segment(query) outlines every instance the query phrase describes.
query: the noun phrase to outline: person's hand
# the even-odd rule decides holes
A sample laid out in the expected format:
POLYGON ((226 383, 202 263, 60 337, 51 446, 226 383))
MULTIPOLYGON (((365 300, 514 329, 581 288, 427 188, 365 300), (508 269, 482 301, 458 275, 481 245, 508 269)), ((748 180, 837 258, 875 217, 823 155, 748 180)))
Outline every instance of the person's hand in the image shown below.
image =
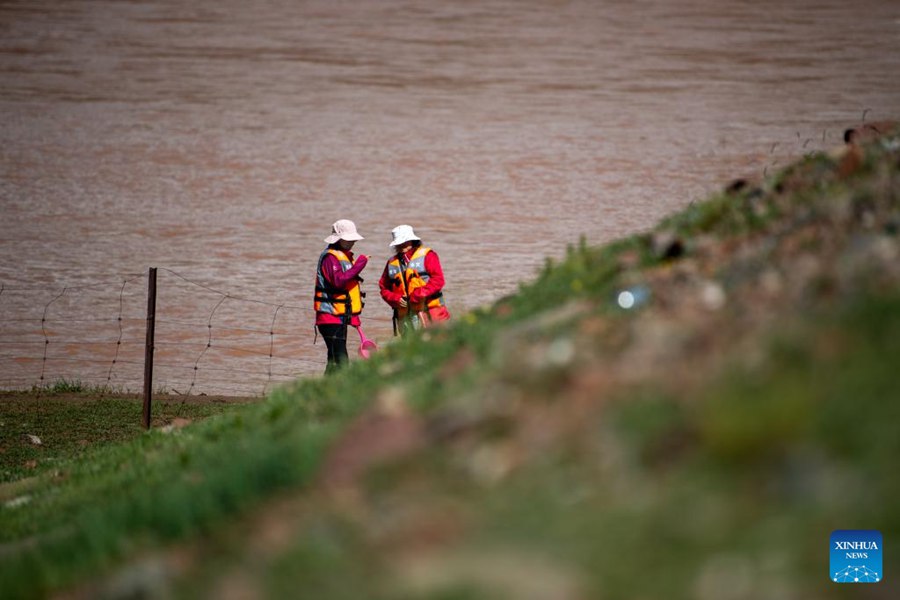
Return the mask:
POLYGON ((407 301, 405 297, 400 297, 399 301, 398 302, 398 306, 402 308, 406 308, 408 305, 407 301))

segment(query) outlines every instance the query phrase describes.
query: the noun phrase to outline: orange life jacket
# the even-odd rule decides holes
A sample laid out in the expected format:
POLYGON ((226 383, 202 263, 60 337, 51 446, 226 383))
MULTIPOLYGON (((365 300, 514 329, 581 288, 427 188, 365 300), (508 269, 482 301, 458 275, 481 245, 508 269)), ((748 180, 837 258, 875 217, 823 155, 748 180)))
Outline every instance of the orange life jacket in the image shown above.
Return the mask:
MULTIPOLYGON (((431 278, 425 268, 425 256, 432 250, 427 247, 421 246, 415 250, 407 263, 403 264, 399 256, 392 257, 387 264, 387 273, 389 281, 389 289, 395 293, 399 293, 408 299, 410 294, 413 290, 426 285, 431 278)), ((397 307, 397 316, 402 318, 408 315, 410 307, 414 313, 446 305, 441 290, 416 304, 409 303, 408 307, 397 307)))
POLYGON ((345 253, 338 249, 328 248, 321 255, 318 261, 316 276, 316 282, 314 300, 314 308, 316 312, 338 315, 344 315, 348 320, 350 315, 360 315, 364 304, 358 279, 347 291, 332 286, 325 278, 322 269, 323 261, 328 254, 335 256, 339 261, 343 272, 350 270, 355 261, 351 261, 345 253))

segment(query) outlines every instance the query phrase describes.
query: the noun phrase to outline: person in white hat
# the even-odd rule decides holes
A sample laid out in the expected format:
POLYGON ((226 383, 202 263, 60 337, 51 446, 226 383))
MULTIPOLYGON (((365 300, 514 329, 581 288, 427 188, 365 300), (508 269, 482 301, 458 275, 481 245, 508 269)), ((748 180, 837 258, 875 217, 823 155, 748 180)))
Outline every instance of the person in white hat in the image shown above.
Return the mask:
POLYGON ((358 233, 354 222, 349 220, 338 220, 332 226, 332 233, 323 240, 328 244, 320 256, 317 264, 314 303, 316 315, 315 326, 325 340, 327 352, 326 374, 333 372, 337 367, 349 360, 346 346, 347 342, 347 325, 359 327, 364 295, 360 288, 361 279, 360 274, 367 264, 368 257, 362 254, 355 258, 351 250, 356 242, 365 238, 358 233))
POLYGON ((404 224, 396 227, 391 231, 392 240, 389 245, 395 253, 388 261, 379 282, 381 297, 394 309, 394 334, 404 335, 412 330, 450 319, 450 314, 445 303, 443 292, 445 280, 438 254, 430 248, 422 245, 422 241, 415 233, 412 227, 404 224))

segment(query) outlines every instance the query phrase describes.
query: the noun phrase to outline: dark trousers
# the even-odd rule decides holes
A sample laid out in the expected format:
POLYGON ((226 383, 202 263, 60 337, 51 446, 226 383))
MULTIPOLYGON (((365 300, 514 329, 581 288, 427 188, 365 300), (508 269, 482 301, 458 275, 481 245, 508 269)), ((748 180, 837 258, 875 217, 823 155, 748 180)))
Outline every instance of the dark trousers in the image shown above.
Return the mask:
POLYGON ((327 362, 325 372, 327 374, 331 373, 340 365, 348 362, 349 360, 347 349, 347 324, 319 324, 317 327, 325 342, 327 349, 327 362))

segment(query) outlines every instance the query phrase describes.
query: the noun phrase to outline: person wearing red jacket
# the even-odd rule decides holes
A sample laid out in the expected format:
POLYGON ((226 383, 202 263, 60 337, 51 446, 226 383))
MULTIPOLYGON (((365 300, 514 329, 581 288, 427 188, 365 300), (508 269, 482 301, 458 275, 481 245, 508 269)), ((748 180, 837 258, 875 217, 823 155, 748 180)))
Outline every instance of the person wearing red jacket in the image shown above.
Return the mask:
POLYGON ((348 362, 347 343, 347 326, 360 327, 360 316, 364 304, 360 284, 362 280, 360 274, 367 264, 368 258, 365 254, 355 258, 351 250, 356 241, 364 239, 357 231, 355 224, 349 220, 339 220, 332 225, 332 234, 324 239, 328 245, 319 257, 316 272, 316 282, 314 300, 314 307, 316 314, 315 325, 325 341, 327 352, 326 374, 333 372, 340 365, 348 362))
POLYGON ((436 322, 445 321, 450 318, 443 295, 445 279, 438 254, 430 248, 423 246, 421 240, 410 225, 399 225, 392 230, 392 239, 390 246, 396 253, 388 260, 379 282, 381 296, 394 310, 394 334, 404 335, 415 329, 426 327, 436 322))

